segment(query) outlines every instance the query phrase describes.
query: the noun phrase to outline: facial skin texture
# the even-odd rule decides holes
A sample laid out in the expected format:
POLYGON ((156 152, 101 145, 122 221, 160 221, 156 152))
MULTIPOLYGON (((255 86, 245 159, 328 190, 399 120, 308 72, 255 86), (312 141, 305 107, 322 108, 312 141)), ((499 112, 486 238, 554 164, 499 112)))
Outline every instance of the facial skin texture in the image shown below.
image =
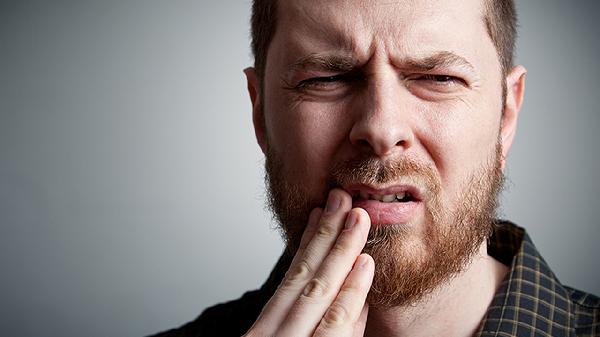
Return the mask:
POLYGON ((512 142, 522 95, 524 69, 517 67, 503 80, 496 51, 483 24, 482 4, 475 0, 411 1, 280 1, 278 28, 268 51, 264 83, 260 84, 254 75, 249 73, 249 88, 254 104, 254 120, 257 139, 266 156, 272 204, 293 249, 304 228, 310 209, 323 205, 331 187, 357 184, 378 190, 409 183, 423 192, 423 198, 406 223, 377 223, 380 214, 376 208, 368 211, 373 223, 367 251, 374 256, 376 270, 369 301, 372 305, 393 306, 414 302, 464 267, 472 255, 484 245, 501 180, 501 171, 512 142), (386 179, 375 179, 366 172, 377 170, 386 179), (502 84, 505 80, 508 90, 506 101, 502 102, 502 84))

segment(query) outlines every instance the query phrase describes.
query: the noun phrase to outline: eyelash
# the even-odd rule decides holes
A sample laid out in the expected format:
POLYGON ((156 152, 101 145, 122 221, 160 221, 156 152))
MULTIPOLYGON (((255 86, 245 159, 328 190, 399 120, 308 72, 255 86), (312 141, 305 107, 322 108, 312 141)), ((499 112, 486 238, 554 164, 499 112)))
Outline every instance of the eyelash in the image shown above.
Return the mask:
POLYGON ((319 77, 310 78, 300 81, 297 85, 293 86, 297 89, 300 89, 312 87, 341 81, 348 81, 353 79, 356 77, 352 75, 354 74, 345 73, 336 75, 319 77))
MULTIPOLYGON (((358 79, 360 75, 353 73, 344 73, 336 75, 309 78, 301 81, 291 88, 299 90, 308 89, 316 87, 328 85, 328 84, 338 82, 346 82, 358 79)), ((422 80, 434 82, 435 85, 443 86, 455 84, 461 84, 466 85, 466 82, 462 79, 456 76, 439 74, 424 74, 417 77, 414 77, 413 80, 422 80)))
POLYGON ((464 80, 455 76, 449 75, 448 75, 426 74, 416 78, 418 80, 423 80, 435 82, 436 85, 448 85, 454 83, 461 84, 465 85, 466 83, 464 80))

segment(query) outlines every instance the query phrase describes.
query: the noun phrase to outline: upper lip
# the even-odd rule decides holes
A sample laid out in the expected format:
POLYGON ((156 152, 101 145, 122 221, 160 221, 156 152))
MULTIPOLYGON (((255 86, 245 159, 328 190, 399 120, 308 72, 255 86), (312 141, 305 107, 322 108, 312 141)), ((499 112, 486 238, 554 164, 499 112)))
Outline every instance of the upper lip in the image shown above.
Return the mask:
POLYGON ((410 194, 414 199, 418 201, 422 200, 422 196, 423 194, 418 187, 409 184, 395 185, 383 187, 375 187, 367 185, 361 184, 352 184, 345 186, 342 188, 352 196, 359 194, 361 192, 370 194, 375 195, 388 195, 397 194, 405 192, 410 194))

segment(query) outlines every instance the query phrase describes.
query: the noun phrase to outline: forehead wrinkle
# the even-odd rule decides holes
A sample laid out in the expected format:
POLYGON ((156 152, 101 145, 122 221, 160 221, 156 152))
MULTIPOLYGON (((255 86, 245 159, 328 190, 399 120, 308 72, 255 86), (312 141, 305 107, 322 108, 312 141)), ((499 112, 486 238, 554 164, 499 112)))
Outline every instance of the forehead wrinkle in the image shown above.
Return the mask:
POLYGON ((289 1, 280 1, 290 5, 289 10, 279 9, 280 13, 285 13, 291 22, 290 27, 296 27, 296 31, 294 35, 297 41, 308 43, 313 40, 316 44, 327 48, 350 53, 358 51, 358 48, 360 36, 354 34, 363 23, 362 13, 358 13, 350 20, 346 17, 335 14, 343 11, 343 7, 347 6, 352 8, 347 1, 337 2, 332 2, 319 0, 319 6, 301 5, 299 2, 289 1))
MULTIPOLYGON (((438 16, 423 13, 438 13, 440 9, 435 6, 436 0, 424 6, 416 6, 415 0, 386 1, 362 1, 356 2, 347 0, 335 1, 321 1, 281 1, 289 6, 285 13, 294 28, 291 38, 299 47, 289 52, 303 54, 313 52, 352 55, 358 63, 364 64, 376 54, 387 55, 390 63, 399 66, 433 70, 437 67, 445 67, 456 66, 467 71, 476 72, 475 63, 460 59, 443 50, 457 50, 453 46, 445 43, 438 46, 443 51, 431 57, 418 55, 424 53, 431 55, 435 50, 426 50, 435 46, 430 42, 443 41, 436 29, 430 30, 431 21, 421 22, 415 25, 413 21, 420 17, 433 18, 438 16), (428 42, 419 43, 424 36, 428 42), (339 16, 340 11, 349 15, 339 16)), ((479 9, 478 22, 485 29, 481 7, 479 9)), ((325 61, 319 64, 326 65, 325 61)))
POLYGON ((296 14, 298 16, 294 20, 298 20, 297 26, 302 28, 303 35, 313 36, 319 39, 319 41, 325 41, 335 47, 345 50, 354 50, 355 46, 355 42, 350 33, 354 27, 348 27, 349 21, 336 15, 328 15, 328 12, 336 9, 328 6, 324 9, 320 5, 321 11, 315 11, 313 6, 293 6, 296 10, 292 11, 292 15, 296 14))

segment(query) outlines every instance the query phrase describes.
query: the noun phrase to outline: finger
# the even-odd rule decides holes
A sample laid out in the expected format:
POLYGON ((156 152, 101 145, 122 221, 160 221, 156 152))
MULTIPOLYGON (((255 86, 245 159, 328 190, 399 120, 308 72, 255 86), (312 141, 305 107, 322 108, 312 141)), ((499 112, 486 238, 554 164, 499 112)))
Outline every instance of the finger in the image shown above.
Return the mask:
POLYGON ((312 210, 309 216, 308 222, 301 239, 301 241, 293 259, 290 265, 295 265, 299 259, 303 256, 305 250, 309 243, 312 239, 318 228, 318 225, 323 213, 323 209, 318 207, 312 210))
POLYGON ((346 280, 336 299, 327 310, 315 332, 314 336, 352 336, 350 335, 362 336, 366 325, 366 318, 368 310, 366 303, 366 299, 373 279, 374 271, 374 263, 372 257, 367 254, 361 254, 358 258, 346 280))
POLYGON ((295 261, 297 263, 291 265, 288 275, 285 276, 292 283, 297 283, 303 288, 305 283, 309 281, 316 272, 336 241, 343 228, 348 213, 352 206, 352 200, 349 194, 342 190, 338 189, 334 189, 330 193, 325 210, 323 212, 312 237, 301 254, 296 254, 295 261), (300 273, 305 268, 309 269, 309 273, 300 273), (292 282, 297 280, 302 282, 292 282))
MULTIPOLYGON (((250 330, 258 330, 267 333, 263 330, 268 324, 269 330, 274 330, 285 317, 289 308, 295 299, 288 296, 277 296, 277 291, 263 308, 259 316, 250 330)), ((306 247, 314 235, 318 226, 323 210, 322 208, 314 208, 311 212, 297 252, 292 261, 291 265, 295 264, 298 257, 302 255, 306 247)))
MULTIPOLYGON (((301 240, 302 249, 297 252, 289 269, 277 290, 265 307, 255 325, 267 335, 271 334, 279 327, 306 284, 311 279, 337 238, 342 228, 346 214, 351 207, 352 201, 350 195, 339 189, 335 189, 330 192, 325 210, 321 212, 320 217, 316 223, 314 229, 310 229, 305 239, 301 240)), ((320 214, 316 213, 315 218, 320 214)))
MULTIPOLYGON (((368 214, 363 209, 355 208, 349 213, 343 230, 319 269, 313 278, 308 282, 297 300, 292 307, 280 330, 281 334, 309 335, 319 323, 334 300, 352 269, 355 262, 366 242, 370 225, 368 214)), ((359 314, 363 304, 360 303, 359 314)))
POLYGON ((369 307, 368 303, 365 302, 365 303, 362 310, 358 320, 354 325, 353 330, 353 337, 363 337, 364 335, 365 330, 368 316, 369 307))

